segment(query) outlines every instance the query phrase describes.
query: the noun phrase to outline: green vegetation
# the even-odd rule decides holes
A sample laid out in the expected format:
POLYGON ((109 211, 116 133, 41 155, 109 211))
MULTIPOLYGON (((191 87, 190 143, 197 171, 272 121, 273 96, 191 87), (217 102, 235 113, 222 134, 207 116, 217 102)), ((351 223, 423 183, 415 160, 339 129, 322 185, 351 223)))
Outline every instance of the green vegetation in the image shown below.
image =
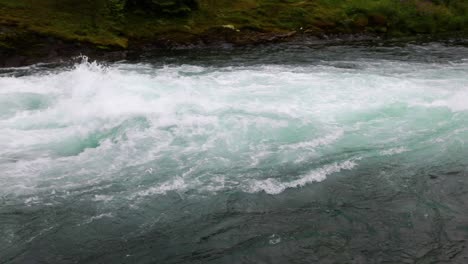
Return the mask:
POLYGON ((0 0, 0 48, 8 48, 11 44, 12 32, 2 31, 2 27, 15 28, 17 32, 34 32, 67 40, 86 42, 102 47, 127 47, 129 42, 150 40, 163 37, 175 41, 189 41, 192 37, 222 29, 242 34, 243 32, 282 33, 294 31, 310 34, 337 33, 343 34, 366 33, 374 33, 389 36, 405 36, 415 34, 434 34, 464 31, 468 25, 468 1, 464 0, 281 0, 105 0, 0 0))

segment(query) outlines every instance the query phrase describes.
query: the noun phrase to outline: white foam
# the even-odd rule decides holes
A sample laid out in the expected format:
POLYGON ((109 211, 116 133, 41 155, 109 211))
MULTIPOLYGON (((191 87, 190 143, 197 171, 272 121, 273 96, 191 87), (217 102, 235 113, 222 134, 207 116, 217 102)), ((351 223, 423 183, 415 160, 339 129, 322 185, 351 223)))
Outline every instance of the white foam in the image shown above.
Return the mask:
POLYGON ((380 151, 381 155, 388 156, 404 153, 409 151, 410 150, 404 147, 399 147, 397 148, 393 148, 386 150, 380 151))
POLYGON ((308 141, 292 144, 281 146, 281 149, 289 148, 294 149, 300 149, 304 148, 309 149, 313 149, 320 146, 324 146, 329 145, 335 142, 343 136, 344 132, 342 129, 336 129, 331 133, 323 137, 321 137, 308 141))
MULTIPOLYGON (((56 190, 59 194, 81 188, 87 190, 116 180, 127 185, 128 193, 123 194, 133 198, 162 195, 170 191, 200 190, 206 192, 215 192, 231 189, 275 194, 316 181, 322 181, 330 174, 355 167, 356 156, 343 163, 331 164, 294 179, 288 177, 261 179, 266 173, 288 166, 303 166, 308 162, 326 155, 339 157, 343 152, 369 144, 405 140, 417 143, 422 130, 430 131, 446 125, 437 123, 420 124, 421 115, 445 108, 457 113, 467 111, 468 83, 465 70, 468 65, 440 66, 388 61, 355 62, 364 67, 350 70, 327 66, 300 66, 269 65, 250 67, 229 67, 219 68, 188 65, 157 67, 147 64, 117 64, 106 67, 85 61, 71 69, 19 77, 0 77, 0 96, 24 97, 24 93, 31 93, 35 96, 30 108, 15 108, 13 115, 0 116, 0 192, 6 194, 26 194, 33 198, 38 192, 56 190), (34 108, 35 98, 47 98, 47 106, 34 108), (139 186, 142 182, 149 185, 139 186)), ((382 151, 381 155, 395 155, 414 148, 392 147, 382 151)), ((111 201, 113 196, 96 196, 90 192, 90 199, 102 202, 111 201)))
POLYGON ((132 199, 139 197, 152 196, 160 194, 165 194, 170 191, 181 191, 187 188, 188 186, 185 182, 183 178, 178 177, 173 180, 168 181, 163 183, 159 185, 153 186, 144 190, 139 191, 131 196, 131 200, 132 199))
POLYGON ((32 206, 30 205, 36 204, 40 202, 40 198, 38 196, 35 196, 27 198, 24 202, 27 206, 32 206))
POLYGON ((434 107, 446 107, 455 112, 465 111, 468 110, 468 91, 464 91, 460 92, 457 92, 455 95, 451 96, 444 100, 437 100, 431 103, 426 105, 434 107))
POLYGON ((105 218, 110 218, 114 217, 112 213, 104 213, 97 215, 89 218, 82 223, 80 224, 78 224, 78 226, 83 225, 89 224, 95 221, 105 218))
POLYGON ((275 234, 274 234, 270 236, 268 241, 270 245, 275 245, 280 243, 281 241, 281 237, 279 235, 275 234))
POLYGON ((270 178, 263 180, 252 180, 246 188, 245 190, 248 192, 257 192, 264 191, 269 194, 278 194, 284 191, 289 188, 295 188, 304 186, 309 183, 322 181, 326 179, 328 175, 339 172, 343 170, 350 170, 357 165, 354 160, 349 160, 344 162, 331 164, 318 169, 313 170, 299 178, 299 179, 288 182, 281 182, 276 179, 270 178))
POLYGON ((113 200, 114 198, 114 196, 110 195, 95 195, 94 199, 92 200, 97 201, 108 202, 113 200))

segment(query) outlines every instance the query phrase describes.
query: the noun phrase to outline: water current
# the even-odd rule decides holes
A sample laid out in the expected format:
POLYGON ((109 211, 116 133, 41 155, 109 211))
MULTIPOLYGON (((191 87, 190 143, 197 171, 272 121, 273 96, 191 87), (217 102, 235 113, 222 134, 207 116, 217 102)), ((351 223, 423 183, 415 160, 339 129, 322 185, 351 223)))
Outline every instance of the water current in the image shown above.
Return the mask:
POLYGON ((273 46, 219 50, 175 51, 168 55, 112 63, 94 62, 84 58, 73 64, 39 64, 27 67, 0 69, 0 263, 468 263, 468 47, 460 44, 428 43, 396 45, 331 45, 281 44, 273 46))

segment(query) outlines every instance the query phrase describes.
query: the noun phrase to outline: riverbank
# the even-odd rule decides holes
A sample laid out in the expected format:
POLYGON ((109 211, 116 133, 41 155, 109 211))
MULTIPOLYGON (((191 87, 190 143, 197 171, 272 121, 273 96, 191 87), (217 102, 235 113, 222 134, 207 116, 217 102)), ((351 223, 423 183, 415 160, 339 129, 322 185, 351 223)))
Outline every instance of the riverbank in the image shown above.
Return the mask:
POLYGON ((463 1, 435 1, 419 0, 397 1, 390 0, 368 1, 354 0, 282 1, 260 0, 220 1, 200 0, 191 8, 173 5, 171 10, 157 13, 124 5, 125 1, 113 0, 84 1, 68 0, 63 1, 49 0, 34 1, 30 0, 2 0, 0 4, 0 67, 19 66, 40 62, 47 62, 61 60, 82 54, 105 60, 125 59, 146 52, 164 49, 185 49, 215 47, 220 48, 297 40, 304 38, 321 41, 401 39, 406 38, 437 38, 441 36, 462 36, 466 34, 465 28, 468 24, 468 4, 463 1), (180 9, 185 12, 172 13, 171 11, 180 9))

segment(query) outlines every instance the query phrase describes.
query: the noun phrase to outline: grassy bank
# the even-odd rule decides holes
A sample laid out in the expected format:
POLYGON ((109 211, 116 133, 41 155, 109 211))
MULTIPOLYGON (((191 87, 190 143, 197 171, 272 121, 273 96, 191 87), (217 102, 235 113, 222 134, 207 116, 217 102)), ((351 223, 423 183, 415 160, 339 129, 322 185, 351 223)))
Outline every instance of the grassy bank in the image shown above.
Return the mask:
POLYGON ((464 31, 468 25, 468 1, 462 0, 290 0, 198 0, 196 6, 178 6, 175 1, 162 1, 168 8, 149 12, 144 8, 131 7, 123 0, 0 0, 0 26, 9 29, 0 31, 0 48, 8 48, 21 32, 33 32, 66 40, 85 42, 91 43, 99 48, 119 47, 126 48, 133 41, 158 39, 162 36, 175 41, 190 41, 191 37, 210 32, 217 34, 213 29, 222 28, 237 34, 244 32, 273 32, 278 33, 295 31, 314 35, 329 34, 377 33, 387 36, 406 36, 414 34, 433 34, 464 31))

